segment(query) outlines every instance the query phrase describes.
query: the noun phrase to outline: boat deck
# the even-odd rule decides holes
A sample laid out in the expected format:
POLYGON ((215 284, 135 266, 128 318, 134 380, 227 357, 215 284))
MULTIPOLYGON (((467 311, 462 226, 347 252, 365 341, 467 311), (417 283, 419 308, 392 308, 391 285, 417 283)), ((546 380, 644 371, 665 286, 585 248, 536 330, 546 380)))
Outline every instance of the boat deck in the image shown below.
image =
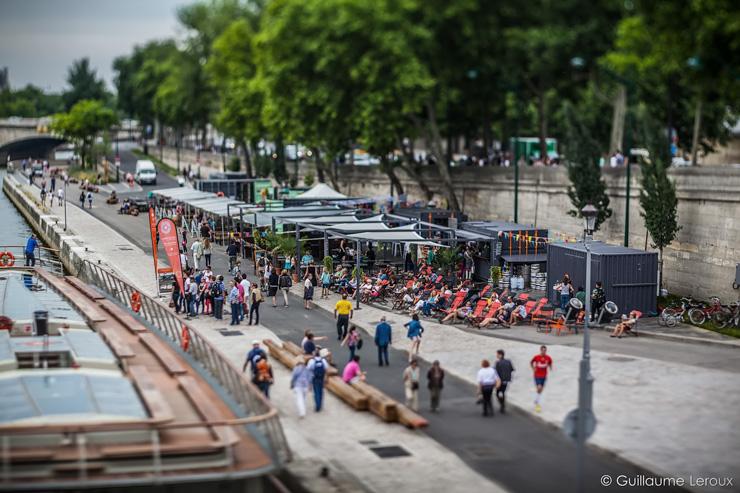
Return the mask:
POLYGON ((239 419, 216 389, 173 347, 126 310, 75 278, 59 278, 37 269, 39 276, 87 318, 90 327, 100 334, 120 363, 124 375, 131 381, 149 415, 144 419, 97 420, 93 422, 65 422, 64 415, 58 415, 43 423, 0 423, 0 439, 10 444, 3 465, 13 481, 48 483, 58 479, 62 485, 65 480, 105 481, 117 478, 157 477, 158 481, 166 481, 169 475, 181 480, 183 476, 219 473, 245 477, 260 475, 276 467, 273 459, 258 442, 243 419, 239 419))

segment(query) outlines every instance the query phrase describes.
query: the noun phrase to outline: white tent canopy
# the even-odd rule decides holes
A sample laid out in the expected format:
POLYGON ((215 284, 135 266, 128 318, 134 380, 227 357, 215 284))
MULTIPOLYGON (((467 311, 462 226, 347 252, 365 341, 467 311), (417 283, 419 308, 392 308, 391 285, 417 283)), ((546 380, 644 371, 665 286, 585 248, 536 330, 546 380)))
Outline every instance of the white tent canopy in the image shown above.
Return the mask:
POLYGON ((336 191, 329 186, 323 183, 318 183, 309 190, 295 197, 297 199, 346 199, 347 196, 336 191))
POLYGON ((393 228, 386 231, 369 232, 349 234, 348 237, 355 240, 381 242, 389 242, 408 243, 431 246, 444 247, 448 246, 430 241, 424 238, 417 233, 406 229, 393 228))
POLYGON ((181 201, 188 201, 209 198, 215 198, 216 194, 209 192, 205 192, 187 187, 175 187, 173 188, 154 190, 153 194, 181 201))

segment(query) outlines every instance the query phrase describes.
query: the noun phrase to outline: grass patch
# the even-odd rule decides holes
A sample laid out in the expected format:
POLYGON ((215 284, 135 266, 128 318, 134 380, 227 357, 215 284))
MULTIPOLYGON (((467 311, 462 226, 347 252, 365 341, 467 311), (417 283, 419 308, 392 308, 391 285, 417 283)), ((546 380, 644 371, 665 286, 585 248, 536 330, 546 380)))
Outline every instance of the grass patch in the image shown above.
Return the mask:
MULTIPOLYGON (((729 337, 740 338, 740 328, 732 326, 724 328, 719 327, 714 321, 708 320, 703 324, 696 327, 715 332, 729 337)), ((680 306, 681 296, 670 294, 667 296, 658 296, 658 309, 659 313, 664 308, 670 306, 680 306)), ((692 325, 690 321, 686 320, 684 323, 692 325)))
MULTIPOLYGON (((91 184, 97 184, 97 179, 98 173, 97 168, 83 168, 79 166, 70 166, 67 172, 69 176, 77 179, 81 182, 87 179, 91 184)), ((101 178, 103 183, 105 183, 105 175, 101 173, 101 178)))
POLYGON ((133 149, 132 153, 141 159, 146 159, 152 161, 158 170, 163 171, 167 174, 175 177, 179 175, 177 169, 160 160, 160 159, 150 154, 145 154, 142 150, 138 149, 133 149))

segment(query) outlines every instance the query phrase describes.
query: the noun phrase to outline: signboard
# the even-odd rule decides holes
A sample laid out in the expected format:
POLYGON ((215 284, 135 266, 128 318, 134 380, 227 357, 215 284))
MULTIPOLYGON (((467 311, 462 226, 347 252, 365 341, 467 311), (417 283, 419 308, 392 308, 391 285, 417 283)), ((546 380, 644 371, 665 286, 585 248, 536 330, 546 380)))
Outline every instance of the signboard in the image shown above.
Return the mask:
POLYGON ((159 234, 159 240, 163 246, 166 255, 173 270, 175 278, 182 293, 184 293, 184 285, 180 255, 177 231, 175 223, 170 218, 162 218, 157 225, 157 230, 159 234))

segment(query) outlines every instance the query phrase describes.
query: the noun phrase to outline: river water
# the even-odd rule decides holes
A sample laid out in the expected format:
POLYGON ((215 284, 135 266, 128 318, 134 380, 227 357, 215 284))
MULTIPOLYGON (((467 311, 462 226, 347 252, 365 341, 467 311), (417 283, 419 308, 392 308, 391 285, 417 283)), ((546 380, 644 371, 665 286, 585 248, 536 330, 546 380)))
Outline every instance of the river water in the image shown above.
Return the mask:
MULTIPOLYGON (((27 239, 31 232, 31 228, 9 199, 4 192, 0 191, 0 246, 25 245, 27 239)), ((4 179, 7 173, 5 169, 0 169, 0 180, 4 179)))

